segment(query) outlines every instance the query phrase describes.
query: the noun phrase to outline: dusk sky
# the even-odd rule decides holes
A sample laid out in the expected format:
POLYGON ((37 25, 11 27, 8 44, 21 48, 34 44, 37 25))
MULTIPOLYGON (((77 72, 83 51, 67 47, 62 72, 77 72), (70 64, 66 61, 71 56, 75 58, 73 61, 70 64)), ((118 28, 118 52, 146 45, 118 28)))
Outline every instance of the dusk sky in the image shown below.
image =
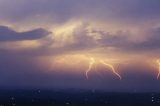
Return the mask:
POLYGON ((9 88, 35 88, 64 89, 69 88, 88 89, 100 89, 108 91, 160 91, 160 13, 160 0, 0 0, 0 87, 9 88))

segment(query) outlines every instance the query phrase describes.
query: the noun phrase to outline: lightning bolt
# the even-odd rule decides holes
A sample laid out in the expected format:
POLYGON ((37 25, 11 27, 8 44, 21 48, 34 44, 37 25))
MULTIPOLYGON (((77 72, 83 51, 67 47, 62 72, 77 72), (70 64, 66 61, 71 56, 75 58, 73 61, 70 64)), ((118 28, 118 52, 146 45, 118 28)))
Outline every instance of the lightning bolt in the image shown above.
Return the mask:
POLYGON ((158 71, 157 80, 159 79, 160 75, 160 60, 157 60, 158 67, 158 71))
MULTIPOLYGON (((106 63, 104 60, 98 60, 98 62, 110 68, 113 73, 121 80, 122 79, 121 75, 117 72, 116 71, 114 67, 110 64, 106 63)), ((89 64, 88 69, 85 71, 85 75, 88 80, 89 78, 88 73, 94 68, 93 65, 94 65, 96 61, 92 56, 89 60, 89 64)), ((96 70, 96 65, 95 68, 96 70)))
POLYGON ((90 58, 89 66, 88 69, 87 68, 85 75, 86 73, 86 78, 89 79, 88 74, 91 70, 95 62, 95 59, 94 58, 90 58))
POLYGON ((117 73, 114 67, 110 64, 105 63, 102 59, 100 62, 111 69, 114 74, 118 77, 119 77, 120 81, 122 78, 119 73, 117 73))

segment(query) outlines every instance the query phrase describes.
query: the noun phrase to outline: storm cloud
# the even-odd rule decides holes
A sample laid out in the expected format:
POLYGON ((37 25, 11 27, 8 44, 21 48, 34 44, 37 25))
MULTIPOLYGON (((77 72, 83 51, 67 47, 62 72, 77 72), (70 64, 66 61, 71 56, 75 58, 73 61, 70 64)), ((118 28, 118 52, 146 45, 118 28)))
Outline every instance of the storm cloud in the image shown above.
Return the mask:
POLYGON ((136 89, 142 91, 146 90, 151 91, 159 91, 160 86, 158 84, 159 82, 156 78, 158 66, 156 62, 160 56, 160 1, 158 0, 82 0, 28 0, 0 0, 0 86, 7 87, 12 86, 17 87, 40 87, 53 88, 57 87, 62 88, 98 88, 113 91, 132 91, 136 89), (84 74, 90 63, 90 58, 96 59, 95 60, 98 65, 98 71, 101 75, 96 74, 96 70, 92 70, 89 74, 90 79, 86 81, 84 74), (99 62, 101 60, 106 61, 113 64, 123 78, 120 82, 113 73, 99 62), (82 62, 78 60, 83 60, 82 62))
POLYGON ((112 0, 99 0, 101 1, 93 0, 80 1, 70 0, 51 0, 53 1, 47 0, 34 0, 30 1, 24 0, 11 0, 13 1, 6 0, 2 0, 0 1, 1 3, 0 8, 1 16, 0 14, 1 19, 13 21, 20 21, 28 19, 33 17, 36 18, 42 18, 43 20, 44 16, 48 16, 51 21, 60 22, 64 22, 73 18, 77 18, 82 17, 86 18, 97 19, 97 18, 103 20, 107 19, 115 21, 116 20, 120 20, 124 22, 124 24, 126 20, 127 24, 129 22, 134 23, 132 22, 137 22, 137 24, 142 22, 143 23, 148 20, 150 21, 153 20, 159 20, 160 15, 158 14, 160 9, 159 5, 160 3, 158 0, 140 0, 142 1, 136 0, 118 0, 120 1, 112 0))
POLYGON ((50 33, 44 29, 36 29, 31 31, 23 32, 17 32, 8 27, 4 26, 0 26, 0 41, 13 41, 28 40, 34 40, 42 38, 48 35, 50 33))

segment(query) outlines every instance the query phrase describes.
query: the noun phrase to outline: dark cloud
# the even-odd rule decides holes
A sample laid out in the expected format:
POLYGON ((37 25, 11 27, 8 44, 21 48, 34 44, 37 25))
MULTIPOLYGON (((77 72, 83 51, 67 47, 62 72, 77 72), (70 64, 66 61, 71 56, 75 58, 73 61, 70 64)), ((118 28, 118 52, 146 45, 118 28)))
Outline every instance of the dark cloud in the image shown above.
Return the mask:
POLYGON ((25 0, 15 0, 11 1, 7 0, 2 0, 0 11, 1 13, 0 18, 6 20, 4 19, 15 21, 26 20, 27 18, 31 18, 39 15, 38 19, 43 18, 43 16, 49 16, 51 20, 55 20, 57 22, 63 22, 76 17, 87 17, 99 19, 99 20, 104 19, 104 20, 108 19, 119 20, 123 20, 123 22, 128 21, 133 23, 136 22, 146 22, 146 20, 150 21, 155 19, 159 20, 160 14, 159 16, 160 6, 159 8, 160 2, 157 0, 118 0, 120 1, 114 0, 98 0, 100 1, 94 0, 79 1, 71 0, 51 0, 53 1, 47 0, 31 0, 33 1, 25 0))
POLYGON ((28 40, 34 40, 42 38, 48 35, 50 33, 44 29, 41 29, 41 28, 25 32, 17 32, 5 26, 0 26, 0 41, 13 41, 28 40))
POLYGON ((47 1, 41 0, 36 0, 30 1, 24 0, 20 1, 18 0, 14 0, 14 2, 6 1, 4 1, 4 5, 9 5, 9 8, 7 8, 4 6, 2 6, 3 10, 1 8, 1 13, 4 15, 0 15, 1 18, 5 20, 13 21, 13 22, 17 21, 19 22, 25 20, 27 20, 29 18, 36 17, 32 19, 38 18, 38 20, 41 19, 44 21, 46 20, 42 19, 46 16, 48 17, 55 22, 63 22, 73 17, 74 17, 73 11, 75 10, 77 2, 73 0, 69 1, 61 0, 63 1, 53 0, 54 1, 46 0, 47 1), (27 7, 29 6, 30 8, 27 7), (44 7, 46 8, 43 8, 44 7))
POLYGON ((132 41, 132 39, 130 39, 131 34, 128 30, 128 32, 119 31, 114 34, 108 33, 110 32, 97 31, 95 32, 101 34, 101 38, 99 40, 98 38, 99 45, 100 43, 102 47, 112 47, 123 50, 138 51, 142 51, 146 50, 148 51, 152 50, 156 50, 160 49, 160 28, 150 28, 152 29, 148 29, 145 33, 145 35, 141 35, 145 37, 145 40, 144 41, 140 41, 136 42, 137 41, 132 41))
MULTIPOLYGON (((146 22, 147 20, 150 21, 158 19, 160 17, 159 13, 158 13, 160 9, 159 4, 160 6, 160 1, 156 0, 133 0, 135 1, 131 0, 123 0, 115 1, 117 0, 112 0, 112 1, 111 4, 110 9, 112 10, 112 14, 111 12, 113 18, 120 18, 120 20, 128 21, 133 22, 146 22)), ((108 0, 110 1, 111 1, 111 0, 108 0)))
POLYGON ((147 33, 147 40, 139 44, 137 44, 137 48, 144 50, 145 49, 151 50, 156 49, 160 49, 160 28, 153 28, 155 29, 150 29, 147 33))
POLYGON ((101 34, 101 38, 97 40, 99 41, 98 42, 103 46, 114 47, 122 47, 129 43, 130 42, 129 39, 130 33, 128 32, 119 31, 114 34, 112 34, 109 32, 101 31, 97 31, 99 32, 95 32, 101 34))
MULTIPOLYGON (((148 29, 145 33, 145 35, 143 35, 145 38, 145 40, 140 42, 135 42, 126 40, 126 37, 120 37, 119 41, 120 43, 118 45, 116 44, 113 46, 118 47, 124 50, 139 51, 151 51, 149 52, 156 50, 160 50, 160 41, 159 43, 160 39, 160 28, 158 27, 159 28, 154 28, 148 29)), ((112 44, 114 41, 113 39, 113 41, 112 44)))

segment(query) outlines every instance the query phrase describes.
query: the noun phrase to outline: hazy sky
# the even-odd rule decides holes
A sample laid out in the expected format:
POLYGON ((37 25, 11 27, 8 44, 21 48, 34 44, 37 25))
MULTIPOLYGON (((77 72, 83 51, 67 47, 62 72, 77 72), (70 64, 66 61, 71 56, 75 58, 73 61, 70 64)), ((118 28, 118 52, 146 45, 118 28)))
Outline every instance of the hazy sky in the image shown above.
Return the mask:
POLYGON ((103 89, 109 91, 159 91, 160 89, 159 71, 160 59, 160 1, 158 0, 0 0, 0 86, 2 87, 33 88, 59 88, 63 89, 68 88, 80 88, 103 89))

